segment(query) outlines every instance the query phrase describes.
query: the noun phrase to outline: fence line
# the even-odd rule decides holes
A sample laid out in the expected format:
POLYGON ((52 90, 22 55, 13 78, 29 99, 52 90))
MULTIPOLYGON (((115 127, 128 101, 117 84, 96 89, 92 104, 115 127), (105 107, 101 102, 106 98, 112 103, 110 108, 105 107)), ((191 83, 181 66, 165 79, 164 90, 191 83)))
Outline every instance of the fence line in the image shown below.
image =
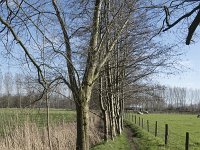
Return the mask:
MULTIPOLYGON (((137 116, 132 114, 132 118, 131 115, 131 114, 130 112, 128 116, 128 114, 124 116, 126 117, 124 118, 128 118, 137 125, 137 124, 141 127, 143 128, 141 129, 145 129, 144 126, 144 119, 139 116, 138 119, 138 124, 137 121, 137 116)), ((165 124, 164 131, 164 140, 165 146, 170 146, 168 145, 169 135, 169 128, 168 124, 165 124)), ((189 132, 186 132, 185 139, 185 150, 189 150, 189 132)), ((156 121, 155 123, 154 130, 154 134, 156 138, 158 135, 158 121, 156 121)), ((150 131, 150 123, 148 119, 146 122, 146 129, 149 133, 150 131)))

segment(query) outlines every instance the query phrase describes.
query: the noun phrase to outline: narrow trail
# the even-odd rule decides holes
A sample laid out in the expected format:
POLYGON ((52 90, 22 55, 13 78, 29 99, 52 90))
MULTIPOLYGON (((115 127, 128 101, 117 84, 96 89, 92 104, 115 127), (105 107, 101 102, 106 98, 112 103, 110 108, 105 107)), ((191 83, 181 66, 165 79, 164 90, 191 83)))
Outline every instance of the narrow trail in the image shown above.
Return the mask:
POLYGON ((130 128, 131 127, 126 126, 125 127, 124 131, 128 139, 131 149, 129 150, 137 150, 137 148, 135 144, 134 143, 134 134, 130 128))

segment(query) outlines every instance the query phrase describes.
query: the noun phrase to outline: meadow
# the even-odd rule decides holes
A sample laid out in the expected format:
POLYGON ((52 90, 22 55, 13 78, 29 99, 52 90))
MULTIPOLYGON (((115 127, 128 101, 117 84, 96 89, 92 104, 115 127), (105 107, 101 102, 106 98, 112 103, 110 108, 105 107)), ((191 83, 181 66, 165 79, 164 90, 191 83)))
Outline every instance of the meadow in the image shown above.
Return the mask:
MULTIPOLYGON (((74 111, 72 111, 61 109, 50 109, 49 116, 51 144, 50 143, 51 148, 49 147, 48 138, 48 134, 46 128, 47 117, 46 113, 46 109, 0 109, 0 150, 13 149, 19 150, 34 149, 46 149, 44 150, 53 149, 57 150, 68 149, 75 149, 76 133, 76 115, 74 111)), ((190 135, 189 146, 189 150, 200 150, 200 118, 197 118, 196 115, 177 114, 148 114, 140 115, 132 113, 128 113, 125 118, 127 126, 133 130, 134 134, 133 141, 139 150, 185 150, 185 135, 188 131, 190 135), (165 124, 168 124, 169 129, 168 142, 167 146, 164 145, 165 124), (158 131, 156 139, 155 137, 155 124, 156 120, 158 125, 158 131), (149 123, 149 133, 147 130, 147 119, 149 123), (140 126, 139 123, 139 116, 140 118, 140 126), (142 124, 142 119, 143 121, 143 127, 142 124)), ((101 141, 98 131, 93 127, 96 126, 91 124, 90 139, 94 150, 107 149, 130 149, 129 141, 128 141, 125 133, 118 137, 117 137, 115 141, 110 141, 107 143, 97 145, 101 141), (97 146, 93 147, 95 145, 97 146)))
POLYGON ((169 131, 168 136, 168 143, 166 147, 165 146, 166 149, 175 150, 184 150, 185 148, 185 144, 186 132, 189 132, 189 149, 192 150, 200 150, 200 118, 197 118, 197 115, 181 114, 147 114, 141 115, 130 113, 127 116, 127 120, 131 121, 133 125, 134 123, 135 125, 135 115, 136 117, 136 125, 139 126, 139 116, 140 118, 140 128, 147 131, 147 119, 149 122, 149 133, 153 135, 155 135, 155 126, 156 120, 158 125, 158 130, 157 137, 158 137, 164 141, 165 131, 165 124, 168 124, 169 131), (142 125, 142 119, 143 121, 143 128, 142 125))
MULTIPOLYGON (((36 127, 45 127, 47 122, 47 118, 46 109, 23 109, 7 108, 4 108, 0 109, 0 120, 1 118, 0 125, 0 135, 4 134, 4 132, 7 132, 12 129, 18 127, 23 126, 25 122, 34 123, 38 126, 36 127)), ((49 114, 49 124, 53 125, 57 125, 63 123, 71 122, 75 121, 75 112, 73 111, 69 111, 62 109, 50 109, 49 114)))
MULTIPOLYGON (((49 131, 47 125, 47 116, 46 109, 25 109, 5 108, 1 108, 0 111, 0 150, 33 150, 31 149, 38 150, 71 150, 76 149, 76 112, 74 111, 63 109, 49 109, 49 131)), ((96 144, 101 142, 100 131, 96 128, 95 123, 97 124, 98 120, 94 120, 94 116, 91 115, 90 131, 89 135, 90 137, 90 143, 93 148, 96 144)))

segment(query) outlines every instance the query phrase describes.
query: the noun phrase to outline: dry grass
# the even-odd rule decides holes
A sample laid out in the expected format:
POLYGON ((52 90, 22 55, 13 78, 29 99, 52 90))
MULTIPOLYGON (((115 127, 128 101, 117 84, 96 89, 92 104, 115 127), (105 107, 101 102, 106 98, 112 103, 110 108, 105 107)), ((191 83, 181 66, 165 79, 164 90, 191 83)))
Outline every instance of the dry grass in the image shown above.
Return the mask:
MULTIPOLYGON (((23 126, 19 127, 17 127, 14 129, 10 129, 10 131, 5 131, 4 136, 0 138, 0 150, 50 150, 50 148, 48 140, 48 134, 46 128, 38 128, 36 124, 26 121, 23 126)), ((60 123, 62 124, 51 126, 50 127, 50 132, 51 150, 74 150, 76 145, 76 123, 60 123)), ((100 142, 101 141, 100 134, 99 134, 97 129, 95 128, 93 124, 91 124, 90 127, 90 145, 94 145, 100 142)))

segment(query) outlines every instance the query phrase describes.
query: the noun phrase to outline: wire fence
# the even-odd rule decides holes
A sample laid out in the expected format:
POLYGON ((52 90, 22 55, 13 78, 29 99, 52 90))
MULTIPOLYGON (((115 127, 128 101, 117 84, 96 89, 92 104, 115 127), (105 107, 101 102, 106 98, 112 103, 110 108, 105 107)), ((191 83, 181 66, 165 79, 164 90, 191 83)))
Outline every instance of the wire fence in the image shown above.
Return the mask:
MULTIPOLYGON (((130 121, 134 124, 140 127, 150 133, 156 137, 162 138, 166 146, 167 147, 171 150, 200 150, 200 128, 199 131, 199 137, 198 137, 195 135, 193 135, 193 132, 181 132, 183 126, 178 130, 179 128, 177 123, 177 126, 175 130, 174 126, 169 126, 173 123, 170 124, 167 123, 164 117, 160 119, 158 119, 158 122, 155 118, 147 117, 150 115, 140 115, 132 113, 125 113, 125 118, 130 121)), ((172 120, 168 121, 170 122, 171 121, 172 122, 177 120, 172 120)))

